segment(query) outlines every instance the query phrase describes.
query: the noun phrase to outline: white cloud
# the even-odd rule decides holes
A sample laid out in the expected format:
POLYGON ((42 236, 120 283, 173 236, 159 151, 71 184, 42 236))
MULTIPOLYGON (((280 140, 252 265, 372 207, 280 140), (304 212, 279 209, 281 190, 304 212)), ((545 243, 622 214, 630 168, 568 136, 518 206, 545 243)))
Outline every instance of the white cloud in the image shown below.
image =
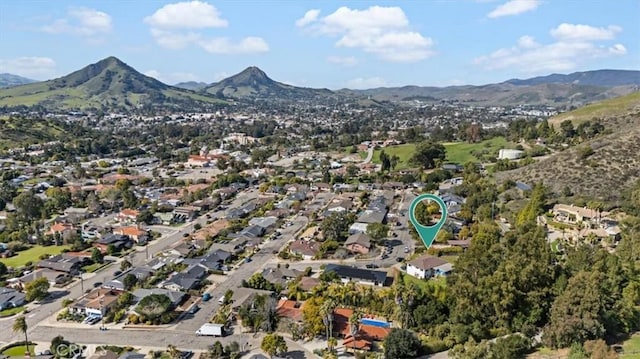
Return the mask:
POLYGON ((509 68, 521 69, 525 73, 532 73, 550 71, 566 71, 574 69, 580 63, 587 62, 594 59, 625 55, 627 51, 624 45, 619 43, 611 45, 601 44, 598 40, 613 40, 606 31, 613 31, 612 37, 621 29, 616 26, 611 26, 605 29, 582 25, 563 24, 550 31, 557 41, 547 44, 540 44, 532 36, 524 36, 520 38, 515 46, 508 48, 501 48, 488 55, 482 56, 474 59, 474 63, 490 70, 509 68), (568 29, 582 29, 575 32, 568 29))
POLYGON ((295 24, 299 27, 303 27, 316 21, 320 13, 320 10, 316 9, 312 9, 312 10, 307 11, 302 18, 298 19, 295 24))
POLYGON ((379 77, 373 77, 365 78, 359 77, 361 78, 355 78, 350 80, 346 82, 345 87, 352 89, 365 89, 381 87, 387 85, 387 82, 383 78, 379 77))
POLYGON ((256 37, 248 37, 237 43, 232 43, 228 38, 217 38, 198 41, 198 44, 207 52, 215 54, 223 54, 227 55, 232 54, 244 54, 263 53, 269 51, 269 46, 262 38, 256 37))
POLYGON ((337 37, 336 47, 356 48, 375 55, 384 60, 395 62, 415 62, 428 58, 434 54, 432 47, 434 43, 432 39, 410 29, 409 21, 402 9, 398 7, 387 7, 373 6, 363 10, 351 9, 347 7, 341 7, 333 13, 321 18, 314 17, 307 12, 303 18, 297 21, 305 24, 304 28, 315 34, 337 37), (315 21, 302 21, 311 18, 315 21))
POLYGON ((556 28, 551 30, 550 33, 553 37, 559 40, 580 40, 584 41, 599 40, 610 40, 615 38, 616 34, 622 30, 619 26, 611 25, 606 28, 600 28, 587 25, 562 23, 556 28))
POLYGON ((112 28, 111 16, 104 12, 89 8, 81 7, 70 8, 67 12, 67 17, 58 19, 52 23, 42 27, 43 31, 54 34, 70 34, 87 37, 106 34, 110 32, 112 28))
POLYGON ((541 4, 541 0, 512 0, 498 6, 486 16, 490 18, 497 18, 499 17, 516 15, 530 11, 534 10, 541 4))
POLYGON ((0 73, 9 73, 35 79, 51 78, 56 67, 56 63, 53 59, 46 57, 18 57, 20 58, 8 59, 0 59, 0 73))
POLYGON ((199 81, 198 77, 194 73, 182 72, 162 73, 156 70, 149 70, 145 72, 144 71, 144 75, 152 77, 166 84, 173 85, 180 82, 195 81, 199 81))
POLYGON ((228 21, 221 18, 220 14, 214 6, 204 2, 198 1, 193 1, 189 2, 181 2, 172 4, 168 4, 159 9, 152 15, 145 18, 144 22, 156 28, 200 28, 223 27, 228 26, 228 21))
POLYGON ((349 57, 333 56, 329 56, 326 60, 330 63, 335 64, 347 67, 354 66, 358 63, 358 61, 355 57, 351 56, 349 57))
POLYGON ((259 37, 249 36, 235 42, 225 37, 211 37, 202 31, 208 28, 220 28, 229 26, 228 21, 222 18, 220 13, 213 5, 200 1, 191 1, 168 4, 158 9, 150 16, 144 18, 144 22, 150 25, 150 32, 158 45, 165 48, 175 50, 181 49, 191 46, 197 46, 210 53, 227 55, 234 54, 246 54, 263 53, 269 51, 269 47, 265 40, 259 37))

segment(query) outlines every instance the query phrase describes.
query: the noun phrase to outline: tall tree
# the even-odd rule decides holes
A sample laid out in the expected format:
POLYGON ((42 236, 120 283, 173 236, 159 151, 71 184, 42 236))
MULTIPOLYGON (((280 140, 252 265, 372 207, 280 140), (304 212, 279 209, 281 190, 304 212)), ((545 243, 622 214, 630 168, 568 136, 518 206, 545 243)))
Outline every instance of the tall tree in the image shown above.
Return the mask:
POLYGON ((28 301, 39 300, 44 299, 48 294, 48 290, 50 285, 48 279, 43 277, 30 282, 25 285, 25 296, 28 301))
POLYGON ((277 334, 267 334, 262 341, 261 345, 261 349, 265 352, 271 357, 277 354, 282 354, 288 351, 288 348, 286 342, 283 337, 277 334))
POLYGON ((22 315, 15 320, 12 326, 12 330, 17 333, 20 332, 24 333, 25 339, 26 353, 30 353, 29 346, 28 335, 27 337, 28 326, 26 320, 26 316, 22 315))
POLYGON ((437 163, 445 160, 446 156, 446 149, 442 144, 426 141, 418 144, 413 155, 410 159, 410 163, 417 166, 427 169, 435 168, 437 163))

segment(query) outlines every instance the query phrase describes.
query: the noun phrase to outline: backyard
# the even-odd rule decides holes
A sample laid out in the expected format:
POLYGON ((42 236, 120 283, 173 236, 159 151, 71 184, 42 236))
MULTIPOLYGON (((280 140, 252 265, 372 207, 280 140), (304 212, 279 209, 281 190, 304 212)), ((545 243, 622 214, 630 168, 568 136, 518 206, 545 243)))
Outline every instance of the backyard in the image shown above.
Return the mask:
POLYGON ((1 258, 0 262, 4 263, 6 266, 16 268, 24 266, 28 262, 37 263, 35 262, 39 261, 41 256, 47 254, 52 255, 56 255, 62 253, 62 251, 69 248, 69 246, 35 246, 26 250, 18 252, 15 256, 7 258, 1 258))

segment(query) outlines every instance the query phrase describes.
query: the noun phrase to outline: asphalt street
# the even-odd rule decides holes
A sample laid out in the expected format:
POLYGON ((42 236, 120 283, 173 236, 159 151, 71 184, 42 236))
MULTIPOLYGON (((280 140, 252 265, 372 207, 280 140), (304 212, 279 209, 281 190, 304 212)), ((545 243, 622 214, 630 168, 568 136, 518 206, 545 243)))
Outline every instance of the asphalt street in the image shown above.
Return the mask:
MULTIPOLYGON (((35 332, 40 332, 48 336, 47 342, 57 335, 58 329, 53 330, 49 328, 37 331, 37 325, 44 322, 46 318, 52 315, 62 308, 61 302, 65 298, 77 298, 81 296, 84 290, 94 287, 99 282, 104 282, 113 278, 115 272, 119 270, 119 264, 116 263, 94 274, 83 274, 83 283, 78 280, 64 288, 50 288, 50 297, 37 305, 32 304, 28 307, 32 308, 26 316, 27 322, 30 329, 28 333, 35 332)), ((133 255, 128 255, 134 266, 143 265, 147 259, 147 252, 152 256, 169 248, 181 239, 185 233, 191 233, 196 223, 206 225, 206 216, 203 215, 197 219, 180 227, 166 227, 165 235, 149 244, 148 247, 137 247, 133 255)), ((0 319, 0 344, 8 343, 17 340, 23 339, 23 335, 19 333, 14 333, 11 329, 14 318, 0 319)), ((232 206, 238 206, 250 200, 258 197, 258 191, 240 193, 232 202, 232 206)), ((94 331, 99 334, 98 326, 80 330, 85 333, 94 331)), ((223 215, 224 211, 210 212, 210 214, 219 217, 223 215)))

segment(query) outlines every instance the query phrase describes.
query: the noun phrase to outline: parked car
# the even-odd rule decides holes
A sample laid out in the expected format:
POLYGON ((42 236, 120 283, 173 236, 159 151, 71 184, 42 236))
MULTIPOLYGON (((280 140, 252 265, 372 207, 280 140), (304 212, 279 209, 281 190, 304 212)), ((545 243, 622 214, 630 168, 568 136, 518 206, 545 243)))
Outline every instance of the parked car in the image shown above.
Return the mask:
POLYGON ((189 313, 190 314, 194 314, 200 310, 200 307, 196 304, 195 304, 190 308, 189 313))
POLYGON ((396 258, 397 263, 398 262, 400 262, 404 261, 404 257, 400 257, 396 258))
POLYGON ((204 293, 202 297, 202 300, 205 302, 209 301, 211 298, 211 297, 210 293, 204 293))

